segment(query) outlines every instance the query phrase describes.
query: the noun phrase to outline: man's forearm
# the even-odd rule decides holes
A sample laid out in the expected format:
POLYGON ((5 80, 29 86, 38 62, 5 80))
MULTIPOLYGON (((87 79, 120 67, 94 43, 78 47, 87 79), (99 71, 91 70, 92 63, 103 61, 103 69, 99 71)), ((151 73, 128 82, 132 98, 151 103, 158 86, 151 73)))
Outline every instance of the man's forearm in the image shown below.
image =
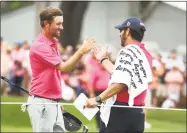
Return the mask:
POLYGON ((65 62, 60 64, 61 65, 56 67, 61 71, 66 72, 70 72, 80 60, 83 54, 79 51, 81 50, 79 50, 65 62))
POLYGON ((112 85, 99 95, 101 99, 101 101, 104 101, 118 93, 123 89, 125 89, 125 85, 123 84, 112 84, 112 85))
POLYGON ((109 59, 104 59, 106 60, 102 61, 102 64, 105 69, 111 74, 112 74, 113 69, 114 65, 112 63, 109 59))

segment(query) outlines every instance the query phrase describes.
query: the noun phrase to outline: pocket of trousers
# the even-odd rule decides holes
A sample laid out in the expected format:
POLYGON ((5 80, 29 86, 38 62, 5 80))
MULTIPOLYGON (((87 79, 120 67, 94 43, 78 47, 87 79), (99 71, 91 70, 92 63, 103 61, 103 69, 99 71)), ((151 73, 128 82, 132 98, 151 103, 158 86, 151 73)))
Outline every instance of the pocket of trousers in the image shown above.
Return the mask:
POLYGON ((41 118, 43 118, 47 116, 46 106, 45 105, 41 105, 38 109, 38 111, 40 114, 41 118))

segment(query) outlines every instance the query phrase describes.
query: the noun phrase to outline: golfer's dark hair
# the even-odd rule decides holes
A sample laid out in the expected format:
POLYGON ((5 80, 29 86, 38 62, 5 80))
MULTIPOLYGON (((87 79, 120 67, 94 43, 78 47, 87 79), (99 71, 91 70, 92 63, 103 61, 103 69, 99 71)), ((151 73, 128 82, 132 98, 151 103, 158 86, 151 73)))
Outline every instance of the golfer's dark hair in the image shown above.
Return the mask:
POLYGON ((140 42, 142 41, 144 36, 145 28, 142 27, 140 30, 141 33, 139 33, 136 31, 130 28, 130 32, 131 36, 134 40, 136 40, 140 42))
POLYGON ((62 11, 58 8, 46 7, 48 8, 46 8, 40 12, 40 24, 43 29, 44 25, 44 21, 48 21, 49 24, 52 23, 53 19, 57 16, 62 16, 63 15, 62 11))

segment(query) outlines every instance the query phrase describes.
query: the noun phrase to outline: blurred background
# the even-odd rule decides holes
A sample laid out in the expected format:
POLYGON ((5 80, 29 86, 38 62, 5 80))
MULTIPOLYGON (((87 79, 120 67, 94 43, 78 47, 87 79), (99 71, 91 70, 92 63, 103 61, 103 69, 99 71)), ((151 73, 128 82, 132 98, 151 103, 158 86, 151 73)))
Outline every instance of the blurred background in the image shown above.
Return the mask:
MULTIPOLYGON (((29 50, 33 39, 40 33, 39 16, 39 12, 44 8, 48 6, 62 8, 64 20, 63 26, 64 28, 60 37, 59 48, 64 61, 68 59, 80 46, 85 36, 95 37, 98 44, 103 45, 109 44, 110 59, 114 62, 117 54, 120 48, 120 42, 119 31, 114 29, 114 26, 122 23, 128 16, 136 16, 141 18, 146 25, 147 29, 143 42, 154 58, 152 71, 153 73, 153 81, 149 86, 146 102, 146 106, 170 108, 186 108, 186 21, 186 2, 145 1, 106 2, 80 1, 70 2, 22 2, 18 1, 14 2, 7 2, 3 1, 1 4, 1 75, 5 76, 15 83, 27 89, 30 89, 31 71, 29 61, 29 50)), ((91 54, 86 54, 72 71, 71 73, 62 73, 63 99, 66 102, 73 102, 80 93, 84 93, 89 97, 93 97, 106 89, 110 76, 99 64, 91 54), (103 85, 99 88, 97 83, 102 81, 103 85)), ((148 111, 147 116, 147 127, 146 131, 186 131, 186 117, 178 112, 174 114, 167 112, 168 118, 163 117, 163 112, 159 111, 148 111), (176 121, 176 117, 178 118, 175 129, 171 129, 171 122, 176 121), (163 123, 167 123, 168 126, 163 126, 163 123), (174 119, 170 118, 175 115, 174 119)), ((31 131, 27 114, 20 123, 15 120, 23 114, 17 105, 3 105, 1 112, 1 123, 2 131, 31 131)), ((17 101, 21 101, 25 102, 27 96, 12 86, 10 86, 1 80, 1 90, 2 101, 7 101, 12 102, 17 101)), ((98 131, 98 125, 97 127, 98 117, 92 121, 91 127, 91 131, 98 131)))

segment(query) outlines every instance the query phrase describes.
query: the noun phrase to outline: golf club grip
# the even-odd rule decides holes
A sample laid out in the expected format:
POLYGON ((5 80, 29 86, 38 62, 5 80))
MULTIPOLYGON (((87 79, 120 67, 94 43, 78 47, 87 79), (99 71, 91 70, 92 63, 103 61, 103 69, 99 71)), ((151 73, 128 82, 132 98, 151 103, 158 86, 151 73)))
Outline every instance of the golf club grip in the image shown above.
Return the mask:
POLYGON ((2 79, 12 85, 18 89, 22 90, 23 91, 29 95, 30 95, 28 91, 25 89, 17 85, 6 78, 2 76, 1 75, 1 79, 2 79))

